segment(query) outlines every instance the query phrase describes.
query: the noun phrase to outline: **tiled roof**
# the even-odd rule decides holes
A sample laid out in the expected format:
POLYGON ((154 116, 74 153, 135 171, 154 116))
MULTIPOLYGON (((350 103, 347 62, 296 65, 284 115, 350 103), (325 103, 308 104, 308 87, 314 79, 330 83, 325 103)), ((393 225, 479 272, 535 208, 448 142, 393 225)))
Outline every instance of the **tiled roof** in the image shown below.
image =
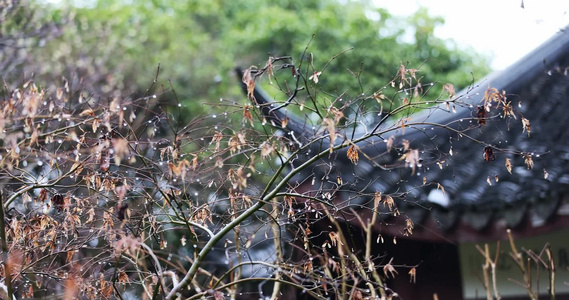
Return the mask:
POLYGON ((495 159, 487 162, 483 157, 484 147, 467 138, 440 128, 425 128, 402 135, 397 138, 410 140, 412 147, 436 149, 440 152, 420 153, 424 163, 412 177, 407 169, 407 176, 383 176, 375 169, 359 176, 366 179, 377 173, 379 183, 388 192, 407 191, 406 199, 399 201, 400 211, 410 216, 418 224, 432 222, 436 225, 431 229, 446 234, 467 229, 475 234, 453 236, 457 240, 475 240, 488 237, 497 228, 524 228, 518 234, 530 233, 532 228, 544 226, 564 218, 569 200, 569 157, 569 32, 564 31, 559 34, 506 70, 493 74, 462 94, 471 105, 459 110, 456 115, 443 110, 429 111, 413 119, 434 123, 449 124, 456 129, 464 129, 475 124, 475 128, 466 132, 470 137, 488 143, 493 149, 495 159), (516 120, 503 120, 500 114, 489 115, 486 125, 478 127, 472 118, 476 116, 477 108, 488 86, 494 87, 500 91, 505 90, 510 101, 515 105, 518 112, 516 120), (531 121, 531 137, 524 131, 520 120, 522 116, 531 121), (445 194, 433 184, 416 189, 412 187, 422 186, 423 177, 427 178, 426 182, 440 183, 445 188, 445 194), (535 164, 532 170, 527 168, 524 155, 530 155, 535 164), (505 166, 506 158, 510 159, 512 166, 512 175, 505 166), (436 163, 442 163, 440 169, 436 163))
MULTIPOLYGON (((337 188, 337 176, 341 177, 344 184, 336 193, 339 206, 352 207, 361 215, 369 214, 374 192, 393 193, 400 213, 414 220, 416 231, 410 238, 437 240, 469 241, 504 237, 505 228, 512 228, 517 235, 525 235, 569 225, 569 180, 569 31, 562 31, 506 70, 494 73, 458 95, 467 105, 457 107, 456 113, 447 111, 444 105, 412 116, 412 120, 450 125, 455 130, 470 129, 462 136, 447 129, 434 126, 422 126, 394 132, 396 144, 405 139, 409 141, 411 148, 419 149, 422 162, 413 175, 411 169, 403 167, 384 170, 379 166, 402 163, 399 159, 401 153, 395 150, 387 151, 385 140, 389 135, 373 138, 358 145, 367 156, 376 159, 372 162, 360 155, 360 162, 356 167, 347 159, 345 151, 336 151, 330 159, 307 170, 323 183, 323 190, 337 188), (515 105, 517 119, 503 120, 500 115, 501 108, 490 113, 485 126, 479 126, 474 118, 483 95, 489 86, 506 91, 508 99, 515 105), (493 150, 496 160, 486 161, 483 157, 484 147, 465 136, 486 142, 493 150), (521 116, 531 121, 531 136, 522 130, 521 116), (530 155, 535 163, 533 169, 528 169, 523 154, 530 155), (505 163, 506 157, 512 161, 512 175, 508 172, 505 163), (444 194, 437 184, 444 186, 444 194)), ((401 221, 387 217, 377 230, 396 234, 402 232, 401 221)), ((359 224, 356 218, 348 218, 355 225, 359 224)), ((299 176, 299 180, 311 175, 306 173, 299 176)), ((395 125, 387 123, 379 130, 395 125)), ((320 149, 326 149, 327 145, 322 144, 320 149)))

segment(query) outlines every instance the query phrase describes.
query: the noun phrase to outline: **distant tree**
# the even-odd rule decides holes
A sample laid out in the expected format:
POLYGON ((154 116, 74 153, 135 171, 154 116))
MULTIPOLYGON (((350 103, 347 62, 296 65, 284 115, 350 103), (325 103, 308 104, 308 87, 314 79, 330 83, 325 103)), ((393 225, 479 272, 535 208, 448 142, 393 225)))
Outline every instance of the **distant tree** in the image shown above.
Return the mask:
MULTIPOLYGON (((334 97, 346 92, 353 95, 377 89, 390 80, 399 63, 421 69, 421 82, 454 82, 457 88, 465 87, 488 72, 487 62, 479 56, 434 36, 434 28, 443 21, 439 18, 432 18, 424 8, 408 19, 395 18, 383 9, 375 9, 365 2, 355 1, 303 1, 297 0, 270 2, 260 0, 214 1, 193 0, 189 1, 160 0, 154 1, 118 1, 98 0, 86 6, 70 0, 72 6, 58 9, 52 5, 41 9, 61 15, 68 11, 74 21, 66 27, 62 37, 29 55, 30 62, 23 71, 27 74, 35 73, 36 81, 48 77, 59 79, 63 76, 71 82, 81 83, 84 90, 111 96, 130 94, 144 95, 160 64, 160 77, 170 81, 162 89, 176 88, 179 101, 195 115, 204 112, 203 102, 216 102, 219 98, 239 95, 231 73, 235 66, 258 65, 264 61, 268 52, 271 56, 299 55, 310 42, 309 50, 303 59, 310 61, 316 71, 321 71, 328 59, 345 50, 325 72, 331 73, 319 82, 319 86, 334 97)), ((15 79, 23 73, 20 68, 11 73, 15 79)))
POLYGON ((54 11, 49 14, 45 14, 36 6, 25 1, 11 0, 6 0, 1 2, 0 9, 0 76, 5 77, 9 75, 17 77, 21 76, 22 66, 29 63, 29 53, 34 49, 40 48, 52 39, 61 35, 61 27, 66 23, 66 19, 54 11))

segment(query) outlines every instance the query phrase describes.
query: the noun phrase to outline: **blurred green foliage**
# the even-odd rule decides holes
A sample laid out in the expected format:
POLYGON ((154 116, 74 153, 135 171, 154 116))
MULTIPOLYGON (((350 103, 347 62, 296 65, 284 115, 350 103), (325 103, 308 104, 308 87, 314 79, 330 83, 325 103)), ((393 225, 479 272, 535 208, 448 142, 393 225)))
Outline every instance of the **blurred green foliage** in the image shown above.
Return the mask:
POLYGON ((315 71, 319 71, 330 59, 343 50, 354 48, 337 57, 326 70, 319 85, 322 90, 337 95, 347 90, 354 95, 365 93, 369 95, 388 83, 396 74, 401 63, 410 68, 420 69, 421 82, 451 82, 459 89, 480 78, 489 71, 487 60, 450 42, 434 37, 434 29, 444 20, 429 15, 427 9, 421 9, 408 19, 394 18, 386 10, 371 8, 368 2, 352 1, 283 0, 279 1, 249 0, 188 0, 155 0, 133 1, 98 0, 86 4, 82 1, 65 1, 55 4, 43 4, 42 12, 59 16, 69 13, 72 18, 62 35, 41 48, 35 49, 24 70, 28 74, 33 73, 38 77, 68 78, 95 94, 123 97, 132 93, 143 94, 152 84, 159 64, 161 82, 171 81, 164 89, 174 88, 180 101, 195 115, 205 112, 202 103, 215 101, 221 97, 243 99, 233 71, 234 66, 248 67, 252 65, 263 66, 269 54, 274 56, 289 55, 298 60, 309 43, 308 53, 315 71), (361 87, 355 76, 361 71, 361 87))

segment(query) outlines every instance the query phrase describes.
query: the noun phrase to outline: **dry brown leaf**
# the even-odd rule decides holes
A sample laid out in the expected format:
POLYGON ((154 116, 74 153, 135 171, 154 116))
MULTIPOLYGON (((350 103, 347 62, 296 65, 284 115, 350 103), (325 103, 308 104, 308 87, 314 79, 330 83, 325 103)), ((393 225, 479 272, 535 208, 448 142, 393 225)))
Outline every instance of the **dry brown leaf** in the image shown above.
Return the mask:
POLYGON ((397 272, 392 264, 393 260, 393 258, 390 259, 390 260, 383 268, 384 273, 387 278, 391 277, 394 278, 395 274, 399 273, 397 272))
POLYGON ((405 163, 406 167, 410 167, 412 170, 412 174, 415 174, 416 168, 418 166, 419 158, 419 153, 418 149, 412 149, 408 151, 405 156, 405 163))
POLYGON ((310 77, 309 75, 309 80, 311 80, 315 83, 318 83, 319 81, 319 76, 323 73, 320 71, 316 71, 318 72, 314 72, 310 77))
POLYGON ((486 108, 483 106, 478 106, 476 116, 478 120, 478 124, 482 125, 483 126, 486 124, 487 112, 486 108))
POLYGON ((198 158, 199 157, 195 156, 194 157, 192 160, 191 164, 192 170, 194 170, 195 171, 197 167, 198 163, 198 158))
POLYGON ((348 149, 347 154, 347 156, 350 161, 355 165, 357 165, 359 160, 359 156, 357 148, 355 147, 358 147, 353 145, 348 149))
POLYGON ((510 116, 514 118, 515 119, 517 119, 514 113, 512 105, 510 101, 506 102, 508 103, 504 103, 503 108, 503 118, 510 116))
POLYGON ((528 134, 528 138, 530 136, 531 128, 530 121, 527 119, 523 117, 522 116, 523 133, 527 131, 528 134))
POLYGON ((449 83, 447 83, 443 85, 443 90, 447 92, 448 92, 449 96, 450 100, 451 99, 456 95, 456 91, 453 84, 449 83))
POLYGON ((344 115, 343 112, 336 108, 337 107, 332 107, 331 106, 330 111, 333 115, 334 116, 334 120, 335 124, 338 124, 343 117, 344 119, 344 115))
POLYGON ((336 138, 336 129, 335 124, 333 120, 328 118, 324 118, 323 120, 323 124, 330 136, 330 137, 331 146, 332 148, 336 138))
POLYGON ((404 148, 403 149, 404 151, 408 151, 410 146, 410 142, 409 141, 405 139, 402 143, 404 148))
POLYGON ((114 157, 115 165, 119 166, 121 162, 121 158, 122 160, 129 152, 129 144, 127 140, 123 138, 116 138, 112 140, 112 141, 114 153, 114 157))
POLYGON ((413 267, 408 273, 410 276, 410 282, 412 283, 416 283, 416 267, 413 267))
POLYGON ((217 131, 216 132, 213 137, 211 143, 214 143, 215 141, 215 151, 218 151, 220 147, 220 142, 223 136, 221 132, 217 131))
POLYGON ((443 195, 444 195, 446 194, 444 186, 439 183, 437 183, 437 189, 440 189, 443 195))
POLYGON ((65 290, 63 298, 65 300, 71 300, 76 299, 79 292, 79 288, 75 279, 71 277, 69 277, 65 280, 64 287, 64 291, 65 290))
POLYGON ((215 167, 219 168, 223 168, 224 163, 223 158, 219 156, 218 158, 217 156, 215 163, 215 167))
POLYGON ((247 95, 249 99, 254 100, 255 100, 254 93, 255 86, 255 82, 253 77, 252 75, 252 71, 253 69, 257 70, 255 66, 251 66, 251 67, 245 70, 243 74, 242 81, 246 86, 247 88, 247 95))
POLYGON ((333 246, 336 246, 337 244, 342 245, 344 244, 342 243, 339 235, 335 232, 330 232, 329 234, 330 240, 333 246))
POLYGON ((92 129, 93 133, 96 133, 97 130, 100 125, 100 120, 98 119, 94 119, 92 125, 92 129))
POLYGON ((287 126, 289 121, 289 119, 290 118, 286 117, 282 119, 281 122, 281 126, 284 130, 287 126))
POLYGON ((413 233, 414 225, 413 221, 409 218, 407 218, 405 222, 404 235, 407 236, 412 235, 413 233))
POLYGON ((483 157, 486 162, 493 161, 494 161, 496 157, 494 153, 493 152, 493 148, 490 146, 486 146, 483 150, 483 157))
POLYGON ((110 162, 111 160, 109 151, 107 149, 103 149, 100 159, 100 163, 99 163, 101 171, 103 172, 107 172, 109 170, 110 166, 110 162))
POLYGON ((387 148, 388 152, 389 151, 391 150, 393 146, 394 140, 395 139, 394 136, 390 136, 386 141, 385 139, 387 148))
POLYGON ((507 169, 507 170, 511 175, 512 173, 512 166, 511 162, 509 158, 506 158, 505 161, 505 165, 507 169))
POLYGON ((395 204, 394 199, 389 195, 387 195, 381 198, 384 205, 388 207, 390 211, 393 211, 395 204))
POLYGON ((261 156, 263 159, 266 158, 272 154, 275 148, 273 144, 268 141, 265 141, 261 146, 261 156))
POLYGON ((533 169, 534 165, 534 164, 531 154, 524 154, 524 160, 526 164, 528 169, 533 169))
POLYGON ((92 108, 88 108, 90 109, 87 109, 83 111, 78 115, 82 117, 87 116, 94 117, 95 115, 94 110, 92 108))
POLYGON ((249 121, 250 124, 253 125, 253 117, 251 111, 252 107, 248 105, 246 107, 245 105, 243 112, 243 116, 245 120, 249 121))

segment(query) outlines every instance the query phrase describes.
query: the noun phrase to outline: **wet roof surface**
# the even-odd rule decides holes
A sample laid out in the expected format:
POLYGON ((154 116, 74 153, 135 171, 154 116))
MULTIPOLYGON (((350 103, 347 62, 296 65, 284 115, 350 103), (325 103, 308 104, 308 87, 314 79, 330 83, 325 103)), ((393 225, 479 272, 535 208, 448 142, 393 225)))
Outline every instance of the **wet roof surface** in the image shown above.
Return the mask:
MULTIPOLYGON (((410 127, 404 132, 398 130, 382 136, 377 136, 358 145, 367 156, 361 155, 357 166, 346 157, 346 150, 336 152, 329 158, 315 164, 297 177, 299 182, 310 176, 317 178, 319 192, 334 191, 342 205, 368 211, 373 202, 373 195, 376 191, 393 194, 400 213, 409 217, 417 224, 432 223, 441 232, 448 232, 465 225, 475 231, 484 231, 497 222, 508 228, 525 227, 540 227, 559 214, 568 215, 569 174, 569 31, 565 30, 504 71, 494 73, 456 96, 466 105, 457 106, 456 114, 447 110, 445 104, 412 116, 414 121, 447 125, 454 130, 429 125, 410 127), (484 126, 480 126, 475 118, 484 93, 490 87, 506 91, 508 100, 515 106, 516 118, 502 119, 502 108, 491 110, 484 126), (403 165, 399 159, 403 151, 387 150, 385 142, 389 135, 394 135, 396 145, 408 139, 411 149, 418 149, 421 163, 414 172, 403 166, 386 170, 380 166, 403 165), (494 160, 486 161, 483 156, 485 146, 493 149, 494 160), (523 131, 522 117, 531 121, 531 135, 523 131), (528 155, 534 162, 534 169, 528 169, 525 159, 528 155), (512 162, 511 175, 505 165, 506 158, 512 162), (342 179, 343 185, 338 187, 337 177, 342 179), (444 186, 444 194, 438 185, 444 186), (465 130, 463 135, 456 132, 465 130)), ((302 122, 293 118, 288 128, 304 136, 313 134, 302 122)), ((318 149, 305 153, 305 158, 328 146, 325 139, 318 149)), ((389 129, 397 124, 387 122, 379 130, 389 129)), ((257 98, 265 97, 260 90, 255 93, 257 98)))
MULTIPOLYGON (((423 162, 414 173, 408 168, 385 171, 362 159, 357 167, 350 167, 350 162, 337 155, 336 168, 341 171, 344 182, 352 182, 351 191, 373 190, 402 194, 396 201, 401 213, 407 215, 417 223, 425 222, 429 217, 434 218, 442 231, 452 230, 455 225, 466 223, 476 230, 484 230, 494 222, 503 221, 509 228, 520 226, 523 221, 529 221, 534 226, 540 226, 559 212, 563 196, 569 193, 569 33, 560 33, 556 38, 549 41, 508 69, 491 75, 473 88, 462 92, 468 105, 453 114, 443 109, 430 110, 414 118, 428 122, 446 124, 457 130, 466 130, 464 135, 441 128, 431 126, 412 128, 396 136, 396 142, 405 139, 410 141, 410 148, 418 148, 423 162), (478 125, 475 117, 487 86, 494 87, 500 91, 505 90, 509 101, 516 106, 516 119, 503 119, 501 109, 493 110, 484 126, 478 125), (494 159, 487 162, 483 156, 485 146, 475 142, 471 138, 482 141, 493 149, 494 159), (523 131, 522 117, 531 121, 531 135, 523 131), (534 162, 534 169, 529 169, 525 160, 528 155, 534 162), (511 160, 512 170, 510 175, 505 165, 506 159, 511 160), (440 183, 445 188, 443 193, 436 183, 440 183)), ((372 158, 386 149, 384 144, 376 140, 360 146, 372 158)), ((391 156, 387 161, 396 159, 401 153, 391 150, 391 156)))

